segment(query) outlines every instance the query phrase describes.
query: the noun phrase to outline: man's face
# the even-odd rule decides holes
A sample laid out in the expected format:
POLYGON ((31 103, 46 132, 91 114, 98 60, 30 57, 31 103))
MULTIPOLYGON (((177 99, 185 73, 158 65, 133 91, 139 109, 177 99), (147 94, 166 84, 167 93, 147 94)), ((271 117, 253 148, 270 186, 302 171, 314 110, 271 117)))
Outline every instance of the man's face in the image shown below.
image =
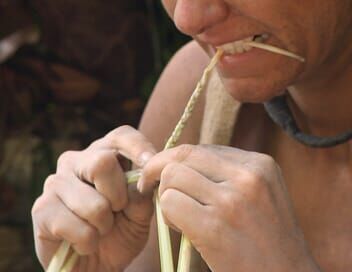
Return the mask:
POLYGON ((228 55, 222 58, 218 66, 219 71, 226 88, 233 97, 241 101, 256 102, 263 102, 279 94, 289 86, 297 83, 301 83, 326 72, 342 53, 350 48, 352 25, 351 20, 352 0, 297 0, 293 1, 267 0, 162 0, 164 7, 180 31, 191 36, 212 56, 218 46, 258 35, 264 34, 268 36, 264 43, 288 50, 306 58, 306 62, 302 63, 284 56, 279 55, 258 49, 253 49, 245 53, 228 55))

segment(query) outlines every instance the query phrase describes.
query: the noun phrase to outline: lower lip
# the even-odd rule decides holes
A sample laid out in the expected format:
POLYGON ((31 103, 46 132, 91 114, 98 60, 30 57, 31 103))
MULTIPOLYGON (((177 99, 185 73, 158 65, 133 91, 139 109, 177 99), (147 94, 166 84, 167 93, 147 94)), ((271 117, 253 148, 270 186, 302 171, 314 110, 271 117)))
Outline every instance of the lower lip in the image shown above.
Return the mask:
POLYGON ((243 53, 228 55, 224 55, 220 60, 217 66, 223 77, 244 76, 248 75, 252 72, 256 71, 258 68, 258 64, 267 64, 273 61, 273 54, 264 50, 256 48, 252 48, 251 50, 243 53))

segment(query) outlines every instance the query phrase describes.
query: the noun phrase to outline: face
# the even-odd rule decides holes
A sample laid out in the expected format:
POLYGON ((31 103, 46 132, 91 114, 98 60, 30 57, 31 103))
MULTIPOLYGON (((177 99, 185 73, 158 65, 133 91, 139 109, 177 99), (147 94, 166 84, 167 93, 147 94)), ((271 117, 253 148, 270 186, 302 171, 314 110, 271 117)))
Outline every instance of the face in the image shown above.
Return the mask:
POLYGON ((288 86, 311 81, 325 74, 331 73, 331 69, 341 62, 339 58, 349 56, 352 39, 352 20, 350 14, 352 10, 352 0, 297 0, 293 1, 267 0, 163 0, 163 5, 179 30, 184 33, 193 37, 204 49, 210 56, 214 55, 216 47, 259 35, 266 37, 264 43, 288 50, 304 57, 306 62, 302 63, 290 58, 258 49, 252 49, 244 53, 226 54, 219 63, 218 70, 226 88, 236 100, 250 102, 262 102, 282 93, 288 86))

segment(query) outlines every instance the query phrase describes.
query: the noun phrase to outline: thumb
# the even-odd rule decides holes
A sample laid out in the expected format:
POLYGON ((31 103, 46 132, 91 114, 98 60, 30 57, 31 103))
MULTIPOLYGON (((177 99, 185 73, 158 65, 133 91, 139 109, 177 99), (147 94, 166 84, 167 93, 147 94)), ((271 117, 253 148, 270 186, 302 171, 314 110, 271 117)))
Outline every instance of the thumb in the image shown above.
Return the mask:
POLYGON ((128 217, 128 219, 139 224, 143 226, 149 226, 150 222, 152 216, 154 211, 153 198, 153 193, 141 194, 138 190, 135 183, 128 186, 128 197, 129 199, 128 204, 123 213, 128 217))

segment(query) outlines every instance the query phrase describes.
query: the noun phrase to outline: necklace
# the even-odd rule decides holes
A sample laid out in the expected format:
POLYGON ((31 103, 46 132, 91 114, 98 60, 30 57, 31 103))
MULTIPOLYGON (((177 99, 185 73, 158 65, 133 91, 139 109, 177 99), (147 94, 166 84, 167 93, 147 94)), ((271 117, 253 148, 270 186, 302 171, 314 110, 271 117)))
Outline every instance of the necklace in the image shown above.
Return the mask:
POLYGON ((274 122, 280 126, 285 132, 298 141, 308 146, 318 148, 323 148, 332 147, 346 142, 352 139, 352 129, 346 132, 332 137, 324 137, 316 136, 304 133, 299 129, 293 117, 293 115, 287 103, 286 96, 280 96, 276 97, 268 102, 264 103, 265 108, 267 112, 274 122))

